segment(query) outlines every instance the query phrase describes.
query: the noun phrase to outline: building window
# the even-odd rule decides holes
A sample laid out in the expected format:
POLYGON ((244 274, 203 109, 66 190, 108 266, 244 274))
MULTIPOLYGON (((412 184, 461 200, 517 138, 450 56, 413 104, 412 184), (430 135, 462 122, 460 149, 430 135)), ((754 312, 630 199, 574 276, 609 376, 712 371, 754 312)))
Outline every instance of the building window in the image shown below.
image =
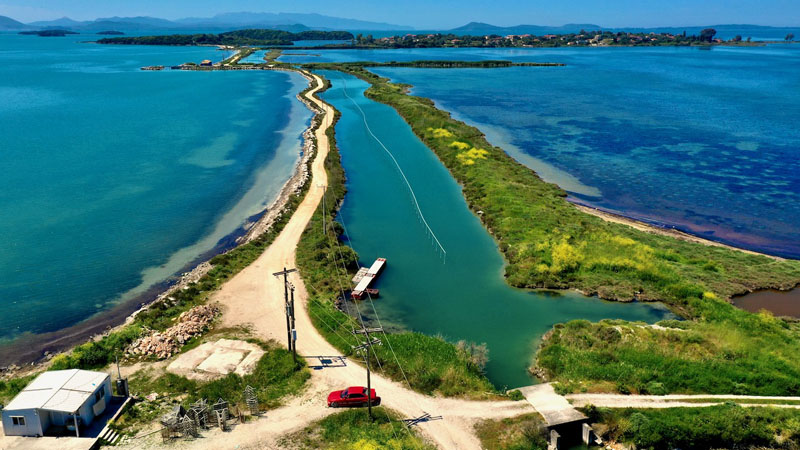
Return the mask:
POLYGON ((105 385, 102 385, 100 389, 95 393, 95 398, 96 402, 99 402, 105 395, 105 385))
POLYGON ((25 417, 21 416, 11 416, 13 426, 25 426, 25 417))

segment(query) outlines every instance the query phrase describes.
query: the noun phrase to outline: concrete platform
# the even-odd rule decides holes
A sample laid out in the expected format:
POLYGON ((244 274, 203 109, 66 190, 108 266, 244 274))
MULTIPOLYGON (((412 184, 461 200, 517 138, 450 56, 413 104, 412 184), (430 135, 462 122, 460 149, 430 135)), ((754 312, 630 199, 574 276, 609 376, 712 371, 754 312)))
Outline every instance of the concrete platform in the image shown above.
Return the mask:
POLYGON ((548 427, 556 426, 568 423, 579 422, 587 420, 587 417, 574 408, 567 400, 564 396, 557 394, 550 383, 536 385, 519 388, 520 392, 524 395, 526 399, 543 417, 548 427))
POLYGON ((220 339, 215 342, 207 342, 181 355, 168 365, 167 371, 192 379, 205 381, 220 378, 230 373, 235 373, 241 376, 252 373, 258 362, 265 352, 257 345, 238 340, 220 339))

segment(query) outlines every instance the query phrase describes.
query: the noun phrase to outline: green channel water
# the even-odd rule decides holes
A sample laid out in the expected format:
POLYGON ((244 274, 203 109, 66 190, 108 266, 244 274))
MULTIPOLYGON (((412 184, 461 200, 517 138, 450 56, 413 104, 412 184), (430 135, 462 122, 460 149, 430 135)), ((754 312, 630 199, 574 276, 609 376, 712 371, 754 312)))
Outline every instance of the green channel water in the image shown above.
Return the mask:
MULTIPOLYGON (((503 275, 505 263, 495 242, 466 204, 460 187, 430 149, 425 146, 392 108, 363 97, 367 83, 338 72, 320 71, 333 85, 322 96, 343 114, 335 130, 346 174, 348 192, 339 215, 349 234, 349 244, 359 253, 362 265, 369 265, 378 257, 387 257, 388 265, 376 284, 382 294, 374 303, 384 326, 408 329, 432 335, 441 335, 451 341, 464 340, 488 344, 490 360, 486 368, 489 379, 498 387, 520 387, 534 382, 527 372, 541 337, 555 324, 581 318, 595 321, 608 318, 653 322, 672 316, 661 304, 627 304, 608 302, 569 291, 544 292, 515 289, 506 284, 503 275), (447 252, 444 260, 420 220, 408 189, 390 156, 370 134, 355 103, 361 107, 372 131, 394 155, 413 189, 425 218, 447 252)), ((360 311, 370 318, 372 309, 365 304, 360 311)))

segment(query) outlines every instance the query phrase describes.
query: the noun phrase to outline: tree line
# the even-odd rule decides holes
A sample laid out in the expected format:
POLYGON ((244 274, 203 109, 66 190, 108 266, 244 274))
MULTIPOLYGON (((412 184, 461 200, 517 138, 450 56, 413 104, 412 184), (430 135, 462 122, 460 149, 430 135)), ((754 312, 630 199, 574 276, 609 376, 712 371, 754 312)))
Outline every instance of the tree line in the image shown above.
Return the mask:
POLYGON ((304 31, 295 33, 281 30, 263 29, 246 29, 214 34, 181 34, 150 36, 105 38, 98 40, 100 44, 158 45, 184 46, 191 45, 230 45, 234 46, 249 45, 292 45, 294 41, 307 40, 353 40, 353 35, 346 31, 304 31))

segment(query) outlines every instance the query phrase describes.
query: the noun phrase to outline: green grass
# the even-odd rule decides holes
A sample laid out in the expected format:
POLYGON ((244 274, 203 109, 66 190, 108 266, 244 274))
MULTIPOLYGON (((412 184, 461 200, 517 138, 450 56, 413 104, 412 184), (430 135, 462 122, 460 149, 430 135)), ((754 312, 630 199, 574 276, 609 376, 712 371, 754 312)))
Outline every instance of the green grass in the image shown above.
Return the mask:
MULTIPOLYGON (((335 140, 334 127, 330 127, 328 136, 331 143, 331 150, 325 162, 328 178, 328 188, 325 195, 327 234, 322 234, 322 206, 316 211, 302 237, 297 249, 297 264, 310 295, 308 306, 312 322, 324 337, 345 355, 354 357, 351 346, 358 344, 352 333, 353 326, 359 327, 354 318, 334 308, 334 300, 341 295, 341 289, 350 290, 352 276, 358 268, 355 251, 343 244, 335 245, 344 229, 334 221, 337 207, 346 194, 345 177, 335 140)), ((375 346, 372 365, 394 380, 405 381, 404 373, 413 389, 425 393, 437 393, 447 396, 465 396, 473 398, 483 398, 496 395, 494 388, 482 373, 482 369, 473 357, 458 349, 452 344, 440 338, 417 333, 391 333, 381 346, 375 346)))
POLYGON ((301 358, 295 364, 291 352, 279 347, 275 342, 265 346, 267 352, 258 362, 253 373, 243 376, 232 373, 222 378, 208 382, 200 382, 170 373, 166 373, 156 376, 146 372, 132 379, 130 383, 132 394, 143 397, 153 392, 169 396, 180 396, 185 397, 184 406, 202 398, 212 401, 222 398, 232 404, 244 404, 243 389, 248 385, 255 387, 262 410, 267 410, 280 406, 282 396, 299 393, 310 374, 301 358))
POLYGON ((630 324, 620 321, 602 321, 598 323, 575 321, 556 326, 539 351, 537 363, 547 374, 549 379, 559 382, 561 392, 588 391, 612 391, 659 395, 669 393, 745 394, 750 395, 800 395, 800 359, 797 354, 798 331, 786 323, 767 314, 753 315, 742 312, 750 319, 739 326, 731 326, 730 322, 686 322, 687 330, 658 330, 638 324, 630 324))
POLYGON ((547 436, 542 417, 534 413, 509 418, 494 420, 483 420, 475 425, 475 431, 481 442, 481 447, 488 450, 543 450, 547 448, 547 436))
POLYGON ((748 448, 761 447, 795 449, 800 445, 800 411, 790 409, 768 408, 747 408, 729 404, 700 408, 640 409, 609 409, 587 408, 587 415, 595 422, 603 422, 601 434, 603 438, 635 445, 639 449, 663 449, 684 448, 701 449, 724 448, 748 448))
POLYGON ((565 200, 566 193, 555 185, 543 182, 533 171, 515 161, 501 149, 488 143, 480 130, 452 118, 447 112, 437 109, 429 99, 407 95, 408 86, 392 83, 354 64, 343 65, 329 64, 320 67, 344 70, 373 84, 365 93, 369 98, 394 107, 421 140, 434 151, 458 182, 464 186, 464 194, 471 209, 483 211, 482 220, 498 242, 508 262, 506 275, 511 286, 532 288, 574 288, 609 299, 620 300, 661 300, 690 317, 703 317, 703 294, 711 291, 722 299, 757 288, 790 288, 800 283, 800 261, 782 261, 720 247, 708 246, 640 231, 624 225, 612 223, 582 212, 565 200), (486 151, 485 157, 468 158, 469 148, 486 151))
POLYGON ((141 399, 155 392, 159 396, 155 402, 145 401, 137 402, 130 410, 125 412, 116 426, 130 435, 140 427, 156 419, 173 405, 179 403, 188 408, 190 404, 201 398, 213 403, 221 398, 246 410, 246 404, 243 394, 245 387, 249 385, 255 388, 261 410, 264 411, 276 408, 281 405, 284 398, 301 392, 310 376, 310 372, 302 358, 295 363, 291 353, 273 342, 268 343, 258 342, 266 351, 251 374, 241 376, 232 373, 222 378, 207 382, 191 380, 181 376, 155 369, 144 369, 137 372, 130 378, 130 386, 131 394, 141 399))
POLYGON ((4 380, 0 379, 0 411, 3 405, 7 404, 12 399, 35 377, 35 374, 21 377, 4 380))
POLYGON ((398 421, 398 416, 382 407, 372 408, 376 419, 371 422, 366 409, 350 409, 334 414, 314 423, 303 430, 285 439, 291 448, 314 449, 331 449, 367 450, 388 449, 399 450, 404 449, 427 450, 435 448, 413 432, 408 431, 402 423, 398 421))
POLYGON ((642 231, 581 212, 565 199, 566 193, 557 186, 543 182, 533 171, 515 161, 501 149, 490 145, 479 130, 454 119, 447 112, 437 109, 429 99, 407 95, 408 85, 395 84, 364 69, 358 64, 320 64, 315 67, 345 71, 371 83, 367 97, 395 108, 421 140, 432 149, 462 187, 466 200, 495 238, 508 263, 505 274, 510 285, 528 288, 573 288, 611 300, 661 301, 689 321, 691 343, 670 332, 648 331, 619 322, 626 335, 616 341, 605 341, 606 337, 614 338, 613 327, 580 321, 555 329, 550 338, 544 341, 537 364, 553 380, 562 382, 562 389, 641 391, 649 389, 681 392, 799 394, 800 357, 797 351, 797 325, 766 315, 756 315, 735 308, 727 301, 732 295, 763 288, 789 289, 800 283, 800 261, 774 259, 716 246, 709 246, 642 231))

